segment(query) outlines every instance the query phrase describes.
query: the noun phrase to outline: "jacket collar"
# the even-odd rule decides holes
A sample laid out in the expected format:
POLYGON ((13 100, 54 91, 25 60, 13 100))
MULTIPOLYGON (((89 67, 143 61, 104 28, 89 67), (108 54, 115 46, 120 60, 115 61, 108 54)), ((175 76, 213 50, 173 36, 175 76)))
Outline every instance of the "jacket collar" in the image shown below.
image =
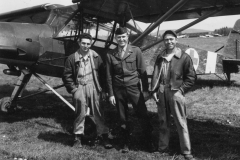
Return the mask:
POLYGON ((127 45, 127 47, 124 55, 122 59, 126 59, 128 57, 133 53, 133 49, 131 45, 127 45))
MULTIPOLYGON (((79 62, 80 61, 80 57, 81 59, 82 57, 79 52, 79 50, 78 50, 74 53, 75 55, 75 62, 79 62)), ((89 53, 90 55, 91 53, 94 58, 99 56, 98 55, 94 50, 89 49, 88 57, 89 57, 89 53)))
MULTIPOLYGON (((181 57, 182 53, 181 49, 177 47, 174 49, 174 56, 179 59, 181 57)), ((160 57, 163 57, 167 52, 166 48, 163 52, 162 56, 160 57)))
POLYGON ((122 57, 124 58, 121 58, 121 52, 120 54, 117 46, 114 50, 113 49, 112 55, 116 57, 116 58, 123 59, 125 59, 133 53, 133 49, 131 45, 127 45, 124 56, 122 57))

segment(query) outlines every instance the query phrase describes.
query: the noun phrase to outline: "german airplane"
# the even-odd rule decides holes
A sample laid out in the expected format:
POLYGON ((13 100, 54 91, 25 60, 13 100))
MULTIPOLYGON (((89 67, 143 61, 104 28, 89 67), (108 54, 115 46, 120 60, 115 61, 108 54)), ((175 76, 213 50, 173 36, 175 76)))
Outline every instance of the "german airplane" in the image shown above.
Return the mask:
MULTIPOLYGON (((63 87, 63 85, 52 87, 38 74, 49 76, 61 77, 63 72, 64 64, 65 59, 79 48, 77 41, 79 34, 92 31, 94 25, 94 40, 92 48, 102 55, 117 46, 114 40, 114 32, 117 26, 126 26, 137 33, 131 43, 138 46, 145 52, 151 52, 157 54, 162 49, 161 44, 162 38, 150 44, 144 44, 144 38, 164 21, 197 18, 196 20, 175 31, 178 33, 207 18, 212 16, 233 15, 240 14, 240 2, 237 0, 160 0, 162 1, 150 0, 146 1, 132 0, 119 1, 113 0, 93 0, 89 1, 81 0, 71 0, 74 4, 70 6, 64 6, 53 4, 45 4, 1 14, 0 15, 0 63, 5 64, 9 67, 2 72, 8 75, 18 76, 18 80, 11 96, 2 98, 0 104, 2 112, 11 112, 17 108, 17 102, 22 99, 42 93, 50 90, 68 105, 74 111, 74 107, 55 91, 56 88, 63 87), (21 97, 22 93, 26 86, 32 75, 41 81, 49 89, 32 95, 21 97), (147 23, 152 23, 143 33, 136 28, 135 20, 147 23), (107 36, 102 36, 98 33, 100 28, 105 28, 107 36), (134 26, 127 23, 130 19, 134 22, 134 26), (152 48, 157 45, 157 49, 152 48)), ((224 55, 207 52, 201 53, 187 46, 183 46, 192 58, 198 74, 213 73, 217 71, 212 68, 211 59, 216 59, 216 65, 221 64, 224 73, 226 73, 230 80, 230 73, 235 72, 234 68, 239 64, 239 28, 235 28, 230 35, 228 44, 226 48, 226 56, 224 55), (225 59, 222 57, 230 57, 225 59)))

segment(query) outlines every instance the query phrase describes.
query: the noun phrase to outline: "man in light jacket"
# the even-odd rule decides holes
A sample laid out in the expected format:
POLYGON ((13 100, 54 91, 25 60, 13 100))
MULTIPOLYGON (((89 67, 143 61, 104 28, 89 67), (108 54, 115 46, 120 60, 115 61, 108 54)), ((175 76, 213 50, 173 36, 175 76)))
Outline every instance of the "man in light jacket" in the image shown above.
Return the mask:
POLYGON ((83 33, 80 37, 78 41, 80 49, 68 57, 65 63, 64 73, 62 78, 68 92, 72 94, 73 98, 73 102, 75 107, 75 112, 74 131, 75 137, 73 146, 82 147, 82 138, 84 134, 84 125, 86 114, 89 107, 90 109, 90 113, 92 113, 96 124, 98 136, 102 138, 103 142, 105 148, 112 148, 112 146, 108 140, 108 134, 109 130, 104 123, 104 113, 102 103, 103 98, 100 96, 105 94, 104 91, 105 87, 104 82, 105 78, 103 61, 99 55, 94 51, 90 49, 92 41, 91 34, 83 33))

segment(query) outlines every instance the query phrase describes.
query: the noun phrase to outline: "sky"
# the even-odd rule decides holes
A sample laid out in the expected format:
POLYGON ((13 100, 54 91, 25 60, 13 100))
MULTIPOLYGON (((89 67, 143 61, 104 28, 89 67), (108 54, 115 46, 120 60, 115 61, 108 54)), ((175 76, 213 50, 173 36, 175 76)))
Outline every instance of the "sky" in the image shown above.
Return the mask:
MULTIPOLYGON (((12 11, 18 9, 20 9, 37 5, 46 3, 55 4, 70 5, 72 4, 72 0, 0 0, 0 14, 6 12, 12 11)), ((215 17, 211 17, 191 27, 192 28, 196 29, 200 29, 212 31, 223 27, 233 27, 234 24, 236 20, 240 19, 240 15, 236 15, 234 16, 227 16, 215 17)), ((195 19, 190 19, 192 20, 180 20, 176 21, 164 22, 160 25, 160 30, 173 29, 177 29, 189 23, 195 19)), ((149 24, 142 23, 138 23, 138 24, 143 30, 146 29, 149 24)))

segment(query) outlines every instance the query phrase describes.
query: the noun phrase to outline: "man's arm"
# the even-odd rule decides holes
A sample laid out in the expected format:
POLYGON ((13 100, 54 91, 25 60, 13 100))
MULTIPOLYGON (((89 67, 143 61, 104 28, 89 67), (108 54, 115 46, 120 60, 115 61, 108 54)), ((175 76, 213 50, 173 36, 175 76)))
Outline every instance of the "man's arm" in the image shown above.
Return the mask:
MULTIPOLYGON (((151 82, 151 87, 150 91, 153 92, 157 92, 157 91, 159 87, 159 83, 161 72, 160 74, 161 70, 161 69, 159 71, 160 59, 160 58, 161 57, 157 56, 154 66, 154 70, 152 76, 153 76, 151 82)), ((160 68, 162 68, 162 66, 160 66, 160 68)))
POLYGON ((112 77, 113 75, 111 62, 110 55, 107 54, 106 59, 106 72, 108 91, 110 104, 114 105, 114 106, 116 105, 116 101, 113 93, 112 81, 112 77))
POLYGON ((98 70, 99 82, 103 92, 106 92, 106 84, 105 80, 106 80, 105 64, 103 62, 101 57, 99 55, 98 57, 98 70))
POLYGON ((142 56, 142 50, 141 52, 140 48, 137 47, 137 53, 136 51, 137 56, 136 54, 137 58, 137 66, 138 72, 140 75, 142 83, 143 91, 147 92, 149 87, 148 83, 148 79, 146 70, 146 66, 144 60, 142 56))
POLYGON ((196 74, 195 69, 194 69, 192 60, 190 56, 186 55, 186 57, 183 68, 183 82, 181 86, 180 87, 181 92, 184 93, 188 91, 194 84, 196 79, 196 74))
POLYGON ((108 53, 106 56, 106 73, 107 85, 108 93, 110 97, 114 95, 113 93, 112 82, 112 73, 113 75, 112 69, 110 56, 108 53))
POLYGON ((77 87, 74 82, 73 70, 71 66, 71 64, 70 57, 66 60, 63 74, 62 79, 66 88, 68 92, 73 94, 77 89, 77 87))
POLYGON ((159 55, 156 59, 154 66, 153 77, 152 76, 151 86, 151 90, 150 88, 151 94, 152 96, 155 101, 158 102, 159 100, 157 95, 157 91, 159 87, 159 81, 161 73, 160 74, 161 70, 159 71, 160 60, 159 55))

